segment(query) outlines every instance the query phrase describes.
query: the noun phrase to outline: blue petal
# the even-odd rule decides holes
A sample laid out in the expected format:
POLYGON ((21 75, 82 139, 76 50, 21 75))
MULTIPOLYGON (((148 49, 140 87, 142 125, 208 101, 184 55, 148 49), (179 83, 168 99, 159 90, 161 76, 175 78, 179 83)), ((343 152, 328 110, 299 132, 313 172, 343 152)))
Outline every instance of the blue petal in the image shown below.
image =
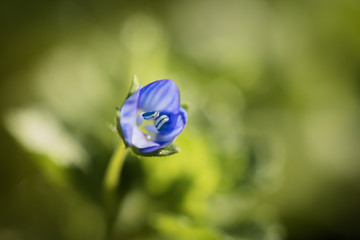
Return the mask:
POLYGON ((132 142, 134 146, 140 149, 140 151, 144 148, 157 147, 159 148, 160 146, 161 145, 155 142, 147 140, 144 134, 138 127, 134 127, 133 129, 132 138, 132 142))
POLYGON ((160 131, 156 138, 156 142, 160 144, 161 147, 167 146, 167 145, 171 144, 182 131, 187 122, 188 118, 187 112, 182 108, 180 106, 180 110, 178 114, 170 115, 170 120, 169 125, 164 126, 164 128, 160 130, 160 131))
POLYGON ((131 147, 132 143, 131 140, 132 138, 132 134, 134 126, 134 124, 136 120, 137 109, 138 101, 140 93, 140 87, 136 92, 127 99, 125 101, 120 111, 120 125, 122 129, 125 140, 131 147))
POLYGON ((153 111, 160 111, 158 112, 164 111, 177 113, 179 111, 180 101, 180 97, 178 88, 173 81, 168 79, 160 80, 151 83, 147 85, 140 90, 139 108, 146 112, 153 111))
POLYGON ((155 126, 151 125, 146 125, 145 128, 149 133, 158 133, 158 131, 155 126))
POLYGON ((159 145, 155 147, 151 147, 139 149, 141 152, 146 153, 152 152, 157 150, 161 148, 163 146, 159 145))
POLYGON ((141 114, 137 116, 136 121, 136 122, 138 126, 142 125, 144 119, 143 118, 141 115, 141 114))
POLYGON ((158 143, 147 140, 144 134, 136 125, 137 111, 138 111, 137 106, 140 93, 140 87, 136 92, 127 99, 125 101, 120 111, 120 123, 125 140, 129 146, 134 146, 138 148, 158 147, 159 145, 158 143))

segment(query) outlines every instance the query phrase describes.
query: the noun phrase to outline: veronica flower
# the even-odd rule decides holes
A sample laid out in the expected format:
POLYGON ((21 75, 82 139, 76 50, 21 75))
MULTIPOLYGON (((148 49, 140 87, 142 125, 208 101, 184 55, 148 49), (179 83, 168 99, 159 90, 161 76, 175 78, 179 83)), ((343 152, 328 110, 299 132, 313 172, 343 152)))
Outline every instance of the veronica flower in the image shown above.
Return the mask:
POLYGON ((172 80, 166 79, 153 82, 142 88, 140 87, 131 95, 127 98, 119 111, 119 119, 121 134, 126 145, 140 151, 142 153, 148 153, 160 150, 172 144, 177 137, 182 131, 187 122, 187 112, 180 105, 180 96, 178 88, 172 80))

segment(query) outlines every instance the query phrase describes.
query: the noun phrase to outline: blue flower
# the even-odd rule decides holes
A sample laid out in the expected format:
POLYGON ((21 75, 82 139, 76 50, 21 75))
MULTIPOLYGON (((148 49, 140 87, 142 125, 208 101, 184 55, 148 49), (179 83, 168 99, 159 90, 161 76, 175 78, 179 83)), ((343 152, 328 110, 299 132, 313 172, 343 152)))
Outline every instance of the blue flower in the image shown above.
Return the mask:
POLYGON ((180 105, 180 96, 178 88, 172 80, 166 79, 153 82, 142 88, 141 87, 126 100, 120 110, 120 126, 125 143, 130 147, 134 147, 144 153, 149 153, 165 147, 171 144, 182 131, 187 122, 187 113, 180 105))

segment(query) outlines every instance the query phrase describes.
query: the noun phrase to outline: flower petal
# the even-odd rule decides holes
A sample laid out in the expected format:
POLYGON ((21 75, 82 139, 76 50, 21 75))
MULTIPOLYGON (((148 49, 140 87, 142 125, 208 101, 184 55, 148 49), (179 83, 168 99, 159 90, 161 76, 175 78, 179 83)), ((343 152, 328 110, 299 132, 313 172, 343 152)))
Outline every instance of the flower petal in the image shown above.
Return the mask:
POLYGON ((142 148, 156 147, 160 148, 160 144, 159 144, 155 142, 147 140, 144 134, 139 128, 134 126, 132 134, 132 145, 140 149, 140 152, 142 148))
POLYGON ((120 110, 120 125, 125 139, 124 139, 131 147, 132 143, 132 134, 136 118, 138 101, 140 93, 140 87, 136 92, 126 99, 123 105, 120 110))
POLYGON ((120 111, 120 123, 125 140, 129 146, 134 146, 138 148, 158 147, 159 145, 158 143, 147 140, 143 132, 136 126, 137 110, 138 101, 140 93, 140 87, 136 92, 127 99, 125 101, 120 111))
POLYGON ((177 113, 179 111, 180 101, 180 96, 178 88, 172 80, 168 79, 160 80, 151 83, 147 85, 140 90, 140 94, 139 103, 138 107, 143 110, 147 112, 152 111, 162 111, 173 112, 177 113))
POLYGON ((182 131, 187 122, 188 117, 187 113, 184 109, 180 107, 180 110, 178 114, 171 116, 170 114, 170 120, 169 125, 164 126, 164 128, 160 130, 159 134, 157 136, 155 141, 161 145, 161 147, 167 146, 168 145, 172 143, 175 139, 182 131))
POLYGON ((159 145, 155 147, 151 147, 139 149, 141 152, 146 153, 152 152, 157 150, 161 148, 161 145, 159 145))

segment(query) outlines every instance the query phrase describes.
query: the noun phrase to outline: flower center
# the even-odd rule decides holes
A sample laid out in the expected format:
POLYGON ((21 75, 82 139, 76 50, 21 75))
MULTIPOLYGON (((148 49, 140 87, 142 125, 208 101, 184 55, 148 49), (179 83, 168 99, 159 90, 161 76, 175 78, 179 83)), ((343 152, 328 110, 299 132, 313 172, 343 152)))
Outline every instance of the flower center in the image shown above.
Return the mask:
POLYGON ((166 114, 160 115, 159 111, 152 111, 148 112, 141 112, 138 114, 136 122, 137 122, 137 125, 145 135, 148 140, 154 140, 159 132, 163 127, 169 120, 169 118, 166 114))

